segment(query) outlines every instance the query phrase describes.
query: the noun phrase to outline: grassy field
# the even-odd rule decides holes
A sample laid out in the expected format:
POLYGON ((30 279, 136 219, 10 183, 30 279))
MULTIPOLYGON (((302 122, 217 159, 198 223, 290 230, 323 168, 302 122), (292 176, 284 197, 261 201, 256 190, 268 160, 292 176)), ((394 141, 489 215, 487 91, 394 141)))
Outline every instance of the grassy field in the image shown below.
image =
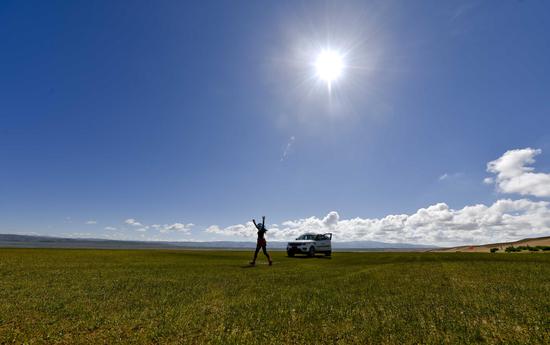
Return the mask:
POLYGON ((331 258, 286 258, 282 252, 274 252, 275 265, 268 267, 262 259, 256 267, 246 266, 251 253, 222 251, 0 249, 0 343, 110 343, 269 344, 348 344, 455 343, 550 344, 550 255, 539 253, 519 254, 409 253, 337 253, 331 258))

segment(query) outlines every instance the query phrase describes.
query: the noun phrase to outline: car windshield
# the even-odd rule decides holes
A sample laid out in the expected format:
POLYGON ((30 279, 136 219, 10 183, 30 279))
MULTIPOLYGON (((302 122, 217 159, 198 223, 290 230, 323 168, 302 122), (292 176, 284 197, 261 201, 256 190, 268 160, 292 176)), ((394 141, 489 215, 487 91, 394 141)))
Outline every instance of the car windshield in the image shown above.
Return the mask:
POLYGON ((297 240, 314 240, 314 236, 316 235, 304 234, 306 235, 302 235, 297 238, 297 240))

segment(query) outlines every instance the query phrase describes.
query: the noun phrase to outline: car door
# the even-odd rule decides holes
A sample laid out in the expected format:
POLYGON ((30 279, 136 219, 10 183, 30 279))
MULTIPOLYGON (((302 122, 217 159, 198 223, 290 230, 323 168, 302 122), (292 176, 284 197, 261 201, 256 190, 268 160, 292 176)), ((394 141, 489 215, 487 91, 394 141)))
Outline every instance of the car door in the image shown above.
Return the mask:
POLYGON ((331 245, 332 233, 327 233, 323 235, 325 239, 324 241, 325 243, 324 250, 327 251, 331 251, 331 245))
POLYGON ((316 244, 317 251, 326 251, 330 250, 329 248, 329 244, 328 237, 324 235, 319 235, 316 237, 317 241, 316 239, 317 246, 316 244))

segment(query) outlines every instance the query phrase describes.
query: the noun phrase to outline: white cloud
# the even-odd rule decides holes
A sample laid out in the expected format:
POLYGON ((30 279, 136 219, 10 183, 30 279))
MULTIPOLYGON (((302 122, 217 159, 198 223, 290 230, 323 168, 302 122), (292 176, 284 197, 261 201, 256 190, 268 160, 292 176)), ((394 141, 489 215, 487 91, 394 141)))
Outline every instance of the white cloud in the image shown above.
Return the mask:
POLYGON ((487 164, 487 171, 496 174, 496 178, 490 181, 488 177, 483 182, 490 183, 494 181, 499 192, 506 193, 516 193, 522 195, 530 195, 540 197, 550 197, 550 173, 534 173, 534 168, 527 166, 535 162, 534 157, 542 152, 540 149, 525 148, 507 151, 499 158, 487 164))
POLYGON ((191 230, 191 228, 195 225, 192 223, 185 224, 181 223, 175 223, 171 224, 164 224, 162 225, 158 224, 154 224, 150 226, 162 233, 179 232, 187 234, 189 234, 191 230))
POLYGON ((486 184, 493 184, 494 182, 494 178, 490 177, 486 177, 485 179, 484 177, 483 183, 486 184))
POLYGON ((454 173, 445 173, 440 176, 439 176, 438 180, 440 181, 451 180, 455 180, 460 178, 464 175, 462 174, 464 173, 458 172, 454 173))
MULTIPOLYGON (((444 203, 439 203, 419 210, 412 214, 389 215, 382 218, 364 218, 340 219, 339 214, 333 210, 323 218, 313 217, 283 222, 280 227, 272 227, 268 232, 269 240, 287 240, 292 239, 305 232, 314 232, 318 233, 333 232, 335 241, 348 241, 367 240, 397 243, 414 243, 448 245, 472 243, 486 243, 519 239, 526 237, 541 236, 550 234, 550 203, 543 201, 536 202, 524 199, 516 200, 502 199, 489 206, 478 204, 454 210, 444 203)), ((222 228, 214 224, 204 231, 210 233, 244 238, 256 236, 256 230, 251 222, 222 228)))
POLYGON ((97 221, 95 220, 89 220, 84 224, 91 225, 97 224, 97 221))
POLYGON ((136 226, 136 227, 140 227, 143 225, 135 219, 134 218, 131 218, 127 219, 123 222, 129 225, 136 226))
POLYGON ((108 226, 103 229, 105 230, 111 231, 115 231, 118 229, 115 227, 108 226))
POLYGON ((290 153, 293 145, 295 141, 295 137, 293 136, 291 136, 283 152, 282 156, 280 160, 281 162, 285 160, 290 153))
POLYGON ((160 233, 164 234, 169 233, 182 233, 186 235, 190 233, 191 229, 194 225, 193 223, 188 223, 186 224, 177 222, 172 224, 157 224, 147 225, 140 222, 133 218, 125 220, 125 224, 133 226, 137 228, 136 231, 141 232, 145 232, 150 229, 156 230, 160 233))
POLYGON ((248 222, 245 224, 241 224, 230 226, 225 228, 221 228, 217 225, 213 225, 204 230, 208 233, 218 234, 231 236, 246 237, 254 236, 256 234, 257 230, 252 222, 248 222))

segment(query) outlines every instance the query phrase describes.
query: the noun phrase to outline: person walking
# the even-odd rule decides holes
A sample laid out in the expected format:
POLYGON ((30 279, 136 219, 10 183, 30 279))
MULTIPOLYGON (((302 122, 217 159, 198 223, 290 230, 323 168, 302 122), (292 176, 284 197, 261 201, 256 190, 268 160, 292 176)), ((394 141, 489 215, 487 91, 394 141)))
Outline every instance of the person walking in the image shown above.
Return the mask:
POLYGON ((254 218, 252 221, 257 229, 258 230, 257 235, 257 243, 253 259, 249 264, 254 266, 256 261, 259 250, 262 249, 262 250, 264 254, 267 258, 270 266, 272 265, 272 261, 270 256, 266 249, 267 243, 265 239, 265 234, 267 230, 265 226, 265 216, 262 217, 262 222, 257 224, 254 218))

